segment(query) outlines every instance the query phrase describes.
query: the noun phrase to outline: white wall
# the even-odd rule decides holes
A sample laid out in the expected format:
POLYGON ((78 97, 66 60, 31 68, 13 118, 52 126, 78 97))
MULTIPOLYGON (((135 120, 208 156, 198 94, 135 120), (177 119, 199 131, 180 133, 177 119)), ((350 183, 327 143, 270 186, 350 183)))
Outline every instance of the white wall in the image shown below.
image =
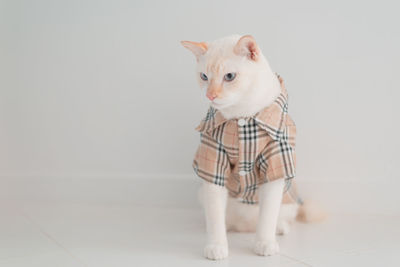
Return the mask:
POLYGON ((179 44, 180 40, 205 41, 234 33, 254 35, 273 68, 285 78, 290 97, 289 111, 298 125, 298 174, 305 179, 329 181, 333 179, 363 181, 380 180, 399 184, 398 160, 400 126, 399 121, 400 109, 396 101, 400 97, 399 78, 400 48, 398 6, 395 1, 203 1, 28 1, 10 1, 0 1, 0 175, 99 175, 106 176, 162 173, 167 175, 192 174, 191 163, 199 138, 194 128, 204 115, 208 105, 195 81, 193 56, 179 44))

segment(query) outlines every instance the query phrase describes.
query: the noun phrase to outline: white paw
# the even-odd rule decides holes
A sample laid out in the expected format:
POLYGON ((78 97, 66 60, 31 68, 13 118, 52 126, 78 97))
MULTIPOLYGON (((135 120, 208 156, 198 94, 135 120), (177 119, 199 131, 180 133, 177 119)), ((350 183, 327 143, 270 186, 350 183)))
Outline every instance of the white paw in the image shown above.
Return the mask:
POLYGON ((279 244, 275 241, 257 241, 255 242, 254 251, 255 253, 261 256, 271 256, 279 253, 279 244))
POLYGON ((290 231, 290 224, 285 220, 278 222, 276 232, 279 235, 285 235, 289 233, 290 231))
POLYGON ((215 244, 207 244, 204 249, 204 256, 209 259, 214 260, 221 260, 227 258, 228 254, 228 247, 227 245, 215 244))

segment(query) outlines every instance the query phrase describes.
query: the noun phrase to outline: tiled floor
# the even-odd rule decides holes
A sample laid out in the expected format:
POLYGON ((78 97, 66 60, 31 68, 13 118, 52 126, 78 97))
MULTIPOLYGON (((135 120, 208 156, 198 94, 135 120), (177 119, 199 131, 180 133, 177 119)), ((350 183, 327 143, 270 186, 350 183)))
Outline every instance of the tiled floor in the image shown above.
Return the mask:
MULTIPOLYGON (((216 264, 225 266, 400 266, 398 251, 400 251, 400 216, 391 215, 345 213, 335 212, 322 224, 296 224, 288 236, 280 237, 281 255, 270 257, 262 257, 254 255, 251 250, 253 234, 229 234, 230 250, 229 259, 216 263, 202 258, 202 247, 205 241, 203 219, 201 212, 193 200, 178 204, 172 199, 155 199, 156 194, 146 201, 139 201, 140 191, 145 191, 144 182, 131 187, 127 186, 132 181, 125 181, 125 185, 110 187, 109 190, 134 193, 135 197, 123 196, 115 197, 116 201, 106 201, 107 197, 100 193, 105 188, 81 186, 60 188, 55 184, 50 185, 52 190, 35 188, 35 193, 25 198, 4 199, 1 204, 0 225, 0 267, 27 266, 53 267, 62 266, 91 266, 96 267, 107 266, 212 266, 216 264), (88 194, 83 194, 86 189, 88 194)), ((173 193, 174 185, 168 184, 166 192, 173 193)), ((30 194, 21 191, 24 197, 30 194)), ((194 191, 194 185, 187 190, 194 191)), ((167 195, 158 194, 163 198, 167 195)))

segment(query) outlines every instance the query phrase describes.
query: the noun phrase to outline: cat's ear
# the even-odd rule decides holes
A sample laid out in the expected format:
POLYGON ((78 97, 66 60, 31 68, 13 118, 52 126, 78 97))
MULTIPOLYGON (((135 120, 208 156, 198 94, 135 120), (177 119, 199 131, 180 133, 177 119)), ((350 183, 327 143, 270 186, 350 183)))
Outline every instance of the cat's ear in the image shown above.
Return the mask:
POLYGON ((254 38, 250 35, 246 35, 241 37, 237 43, 234 48, 234 53, 241 56, 245 56, 249 58, 251 60, 257 61, 260 55, 260 50, 254 38))
POLYGON ((200 43, 188 41, 181 41, 181 44, 186 48, 193 52, 193 53, 196 57, 197 61, 198 60, 200 56, 205 54, 206 53, 208 48, 208 44, 205 42, 200 42, 200 43))

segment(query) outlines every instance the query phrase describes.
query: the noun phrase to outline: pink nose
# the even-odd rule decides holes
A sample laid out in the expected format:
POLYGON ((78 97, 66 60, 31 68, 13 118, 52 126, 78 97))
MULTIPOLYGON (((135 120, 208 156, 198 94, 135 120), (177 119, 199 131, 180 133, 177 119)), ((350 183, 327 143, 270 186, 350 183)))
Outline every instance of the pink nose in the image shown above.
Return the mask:
POLYGON ((213 101, 216 97, 214 94, 207 93, 206 95, 209 100, 213 101))

